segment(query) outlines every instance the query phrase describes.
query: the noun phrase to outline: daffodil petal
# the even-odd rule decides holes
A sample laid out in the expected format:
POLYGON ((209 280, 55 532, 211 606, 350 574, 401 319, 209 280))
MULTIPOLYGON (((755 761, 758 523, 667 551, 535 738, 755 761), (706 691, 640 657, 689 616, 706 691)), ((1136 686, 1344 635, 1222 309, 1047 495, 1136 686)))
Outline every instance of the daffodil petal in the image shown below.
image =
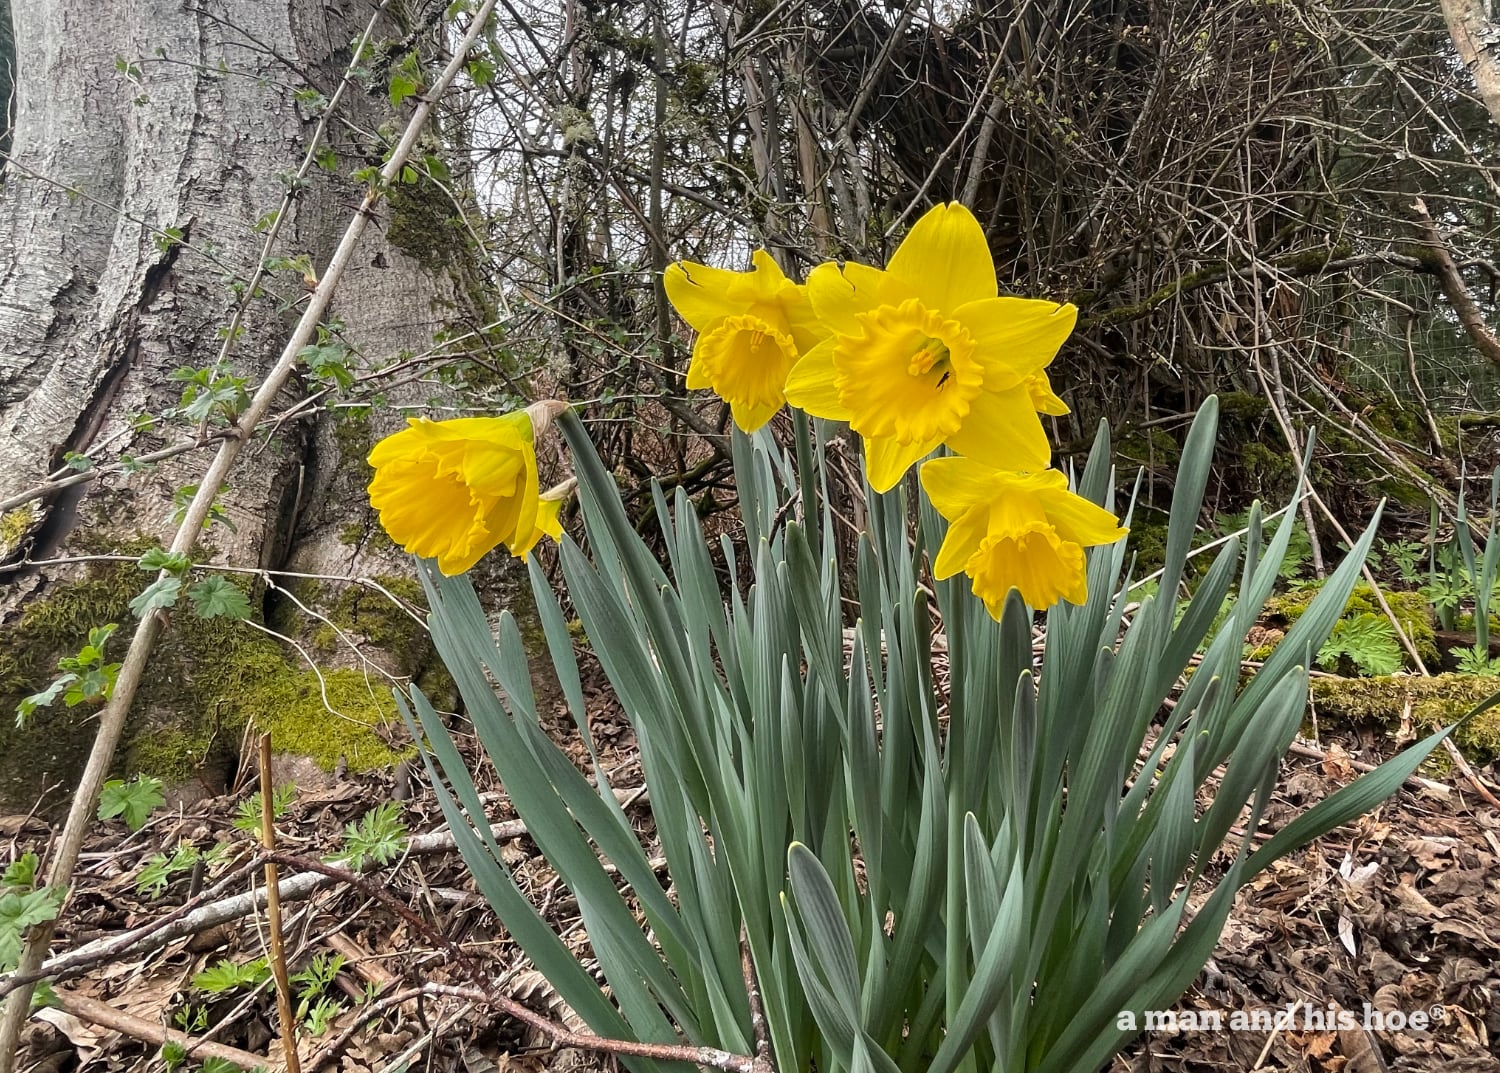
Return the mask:
POLYGON ((958 431, 948 436, 946 443, 957 454, 970 456, 998 469, 1014 471, 1044 470, 1050 462, 1051 449, 1041 422, 1031 404, 1029 392, 1023 384, 999 392, 983 391, 972 399, 970 409, 958 431))
POLYGON ((1072 412, 1066 402, 1059 397, 1052 388, 1050 381, 1045 373, 1038 373, 1026 380, 1033 407, 1040 413, 1052 416, 1064 416, 1072 412))
POLYGON ((911 466, 940 445, 941 439, 928 442, 904 443, 891 438, 877 437, 864 439, 866 455, 867 476, 872 489, 877 492, 886 492, 896 485, 911 466))
POLYGON ((1129 529, 1119 526, 1119 520, 1113 513, 1070 491, 1064 491, 1042 496, 1046 512, 1064 538, 1086 547, 1113 543, 1127 535, 1129 529))
MULTIPOLYGON (((978 506, 964 513, 951 522, 933 565, 933 576, 938 580, 943 580, 963 571, 987 534, 988 510, 985 506, 978 506)), ((925 479, 926 471, 925 465, 922 472, 925 479)))
MULTIPOLYGON (((671 303, 683 320, 700 333, 710 330, 723 318, 746 310, 747 306, 757 299, 756 288, 747 285, 747 273, 698 264, 693 262, 680 261, 666 267, 663 279, 665 289, 671 303)), ((781 279, 780 274, 772 262, 772 267, 781 279)))
POLYGON ((523 466, 521 452, 485 441, 476 441, 467 445, 460 474, 462 481, 476 493, 497 498, 514 494, 518 477, 522 476, 523 466))
POLYGON ((886 271, 911 287, 915 295, 931 308, 949 313, 968 303, 995 296, 998 290, 993 258, 982 228, 971 212, 958 202, 934 207, 914 225, 889 261, 886 271))
POLYGON ((995 469, 963 456, 950 456, 931 460, 923 464, 919 472, 920 482, 934 508, 944 517, 951 521, 957 519, 977 505, 986 504, 994 498, 1000 490, 994 478, 995 469))
POLYGON ((873 310, 879 303, 881 270, 854 262, 847 262, 841 266, 833 262, 825 262, 812 269, 807 278, 806 291, 815 316, 830 332, 857 336, 863 332, 857 315, 873 310))
POLYGON ((966 325, 975 341, 975 358, 986 371, 986 387, 991 390, 1009 388, 1038 373, 1050 363, 1077 323, 1077 309, 1073 305, 1009 297, 994 297, 962 306, 952 314, 966 325))
POLYGON ((781 402, 776 403, 735 399, 731 403, 731 414, 736 425, 745 432, 754 432, 768 422, 781 408, 781 402))
POLYGON ((537 529, 540 534, 549 537, 555 541, 560 540, 562 535, 561 512, 565 504, 565 500, 544 498, 539 501, 536 520, 537 529))
POLYGON ((819 344, 802 357, 791 370, 785 386, 786 399, 792 405, 814 416, 832 420, 847 421, 851 415, 840 399, 836 384, 836 371, 833 362, 834 339, 830 338, 819 344))

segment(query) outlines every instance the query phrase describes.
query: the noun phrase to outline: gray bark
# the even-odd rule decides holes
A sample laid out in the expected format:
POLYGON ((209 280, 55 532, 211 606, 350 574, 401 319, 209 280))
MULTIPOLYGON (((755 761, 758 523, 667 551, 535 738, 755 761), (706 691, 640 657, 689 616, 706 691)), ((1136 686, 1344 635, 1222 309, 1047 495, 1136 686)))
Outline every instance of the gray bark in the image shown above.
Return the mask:
MULTIPOLYGON (((133 417, 174 406, 182 392, 171 371, 211 365, 236 300, 226 277, 248 278, 262 253, 254 222, 279 204, 285 188, 279 176, 297 168, 314 125, 292 94, 309 83, 330 96, 375 5, 369 0, 267 4, 252 0, 16 0, 14 11, 18 74, 13 156, 0 191, 0 500, 31 487, 60 468, 67 453, 100 449, 101 460, 144 453, 193 435, 190 423, 135 430, 133 417), (163 249, 157 230, 180 229, 185 244, 163 249)), ((394 415, 354 428, 327 415, 257 432, 220 501, 234 527, 214 525, 204 540, 217 563, 355 575, 406 573, 404 556, 378 540, 350 539, 350 530, 369 531, 363 453, 394 415)), ((42 567, 0 572, 0 755, 27 756, 0 773, 0 812, 29 808, 46 785, 66 786, 88 728, 82 712, 48 711, 29 733, 9 728, 16 694, 45 686, 57 656, 78 647, 93 621, 56 622, 79 584, 102 585, 98 567, 42 567)), ((170 542, 173 490, 195 483, 209 455, 186 452, 143 474, 111 476, 49 496, 3 521, 0 562, 138 549, 144 541, 170 542)), ((453 287, 390 244, 379 225, 368 230, 358 263, 335 297, 334 308, 369 358, 430 346, 435 302, 453 300, 453 287)), ((278 252, 325 260, 357 199, 346 180, 321 175, 299 198, 278 252)), ((300 282, 282 273, 249 308, 230 366, 253 386, 283 346, 300 282)), ((158 688, 145 694, 142 726, 156 729, 202 717, 203 693, 183 693, 179 679, 232 675, 235 668, 205 666, 189 637, 156 658, 158 688)), ((383 98, 355 91, 350 126, 333 127, 346 168, 366 163, 350 151, 351 130, 371 131, 391 116, 383 98)), ((412 672, 407 654, 370 653, 394 670, 412 672)), ((175 616, 186 632, 192 612, 180 607, 175 616)), ((99 615, 121 610, 113 593, 99 615)))

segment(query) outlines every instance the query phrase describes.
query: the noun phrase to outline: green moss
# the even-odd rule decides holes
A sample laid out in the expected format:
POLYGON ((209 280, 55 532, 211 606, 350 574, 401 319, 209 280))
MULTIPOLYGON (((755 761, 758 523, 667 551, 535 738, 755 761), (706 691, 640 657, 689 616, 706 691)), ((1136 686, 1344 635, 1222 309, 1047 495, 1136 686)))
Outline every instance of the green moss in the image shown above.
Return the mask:
MULTIPOLYGON (((1407 716, 1418 733, 1425 733, 1453 723, 1478 704, 1500 690, 1500 677, 1442 673, 1434 677, 1396 676, 1351 679, 1319 678, 1312 680, 1312 699, 1321 722, 1338 721, 1360 726, 1375 725, 1395 729, 1407 716)), ((1454 739, 1471 762, 1485 764, 1500 756, 1500 710, 1491 710, 1475 717, 1457 731, 1454 739)))
POLYGON ((1233 391, 1219 395, 1220 416, 1221 427, 1236 426, 1243 428, 1256 425, 1264 419, 1270 407, 1262 395, 1233 391))
MULTIPOLYGON (((342 671, 324 673, 336 686, 330 693, 331 705, 351 718, 339 719, 323 711, 315 674, 272 638, 243 623, 227 619, 201 620, 185 605, 173 612, 171 625, 156 646, 126 728, 116 767, 117 774, 149 773, 172 783, 193 779, 205 768, 228 767, 234 761, 246 723, 271 727, 278 749, 297 750, 304 740, 297 727, 304 720, 314 732, 309 754, 331 766, 342 752, 354 767, 387 763, 394 752, 370 726, 392 720, 392 701, 383 682, 365 688, 363 676, 352 671, 358 690, 342 671), (305 699, 311 683, 313 701, 305 699)), ((54 706, 38 711, 25 729, 16 728, 11 714, 20 698, 38 690, 55 676, 57 658, 76 651, 92 627, 114 622, 122 627, 107 651, 107 659, 122 659, 134 619, 127 605, 152 579, 130 563, 98 564, 82 577, 61 583, 27 605, 17 620, 0 629, 0 807, 31 807, 46 786, 66 785, 80 773, 96 732, 89 710, 54 706)), ((260 593, 249 592, 254 605, 260 593)))
POLYGON ((1423 433, 1420 421, 1414 410, 1398 406, 1394 400, 1387 396, 1368 408, 1363 416, 1374 428, 1388 436, 1395 437, 1410 443, 1420 443, 1423 439, 1423 433))
POLYGON ((344 461, 357 458, 362 460, 374 443, 369 408, 345 408, 335 410, 336 417, 332 424, 332 434, 344 461))
POLYGON ((1142 576, 1162 568, 1165 562, 1165 554, 1170 516, 1166 511, 1138 503, 1130 520, 1128 543, 1129 552, 1136 556, 1135 574, 1142 576))
POLYGON ((4 560, 20 546, 22 542, 40 521, 40 516, 33 504, 28 503, 0 515, 0 560, 4 560))
POLYGON ((358 522, 354 522, 346 525, 341 528, 338 539, 340 544, 347 546, 359 546, 364 540, 368 531, 365 524, 358 522))
POLYGON ((1440 415, 1435 417, 1435 421, 1442 446, 1447 449, 1453 450, 1458 448, 1461 437, 1461 418, 1457 415, 1440 415))
POLYGON ((1168 467, 1175 466, 1180 458, 1180 447, 1170 434, 1159 428, 1136 429, 1125 432, 1117 443, 1117 454, 1123 459, 1136 463, 1168 467))
POLYGON ((244 698, 244 703, 256 726, 270 732, 275 750, 308 756, 326 769, 332 769, 342 758, 353 771, 373 770, 392 766, 406 755, 390 746, 381 735, 382 728, 399 722, 387 681, 350 668, 322 672, 321 676, 310 670, 286 670, 263 677, 244 698))
POLYGON ((1273 448, 1256 441, 1244 443, 1240 460, 1253 486, 1260 490, 1262 496, 1278 499, 1290 494, 1295 480, 1296 471, 1292 458, 1284 449, 1273 448))
MULTIPOLYGON (((1385 598, 1402 629, 1412 641, 1425 665, 1433 667, 1441 661, 1441 653, 1437 646, 1431 605, 1421 592, 1382 590, 1385 598)), ((1264 616, 1285 618, 1288 627, 1299 618, 1320 590, 1320 585, 1313 584, 1284 595, 1273 596, 1266 604, 1264 616)), ((1343 612, 1344 616, 1368 613, 1385 616, 1367 581, 1361 581, 1355 587, 1343 612)), ((1248 658, 1260 660, 1266 657, 1273 645, 1266 645, 1248 658)))
POLYGON ((431 658, 432 648, 429 636, 423 626, 388 596, 387 592, 408 604, 424 605, 425 601, 420 585, 413 577, 397 575, 381 575, 371 579, 386 592, 370 586, 354 584, 344 586, 329 599, 323 585, 309 586, 305 580, 297 586, 296 595, 304 604, 317 607, 329 620, 314 629, 309 639, 319 656, 331 656, 347 641, 339 636, 340 631, 356 644, 366 644, 396 659, 395 672, 404 676, 416 675, 431 658))

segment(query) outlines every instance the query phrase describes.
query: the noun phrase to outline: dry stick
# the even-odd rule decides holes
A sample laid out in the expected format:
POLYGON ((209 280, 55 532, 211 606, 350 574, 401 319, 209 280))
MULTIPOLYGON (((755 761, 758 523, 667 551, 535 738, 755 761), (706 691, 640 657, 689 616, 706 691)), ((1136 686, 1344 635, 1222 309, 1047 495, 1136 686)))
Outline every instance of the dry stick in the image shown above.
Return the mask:
POLYGON ((512 1000, 479 988, 427 983, 423 989, 425 993, 458 997, 497 1008, 546 1035, 555 1047, 591 1050, 620 1055, 640 1056, 665 1061, 680 1061, 736 1073, 762 1073, 755 1059, 713 1048, 682 1045, 648 1043, 610 1038, 570 1031, 512 1000))
MULTIPOLYGON (((377 181, 370 186, 314 291, 286 347, 241 417, 237 435, 225 440, 203 477, 169 550, 186 557, 194 548, 217 495, 251 433, 264 418, 297 365, 299 352, 312 338, 351 259, 383 190, 398 178, 433 109, 461 69, 494 8, 496 0, 486 0, 474 16, 464 38, 428 94, 421 99, 377 181)), ((143 678, 147 662, 166 621, 159 612, 142 618, 124 659, 111 698, 102 713, 94 745, 76 791, 58 848, 48 867, 47 885, 60 888, 68 887, 104 781, 109 772, 130 706, 143 678)), ((14 1073, 20 1034, 29 1009, 32 986, 24 985, 12 994, 0 1023, 0 1073, 14 1073)), ((17 971, 33 973, 45 957, 56 922, 48 922, 31 928, 17 971)))
MULTIPOLYGON (((1348 547, 1354 547, 1354 540, 1333 514, 1311 483, 1309 476, 1303 471, 1289 417, 1282 408, 1272 393, 1256 352, 1253 361, 1255 371, 1278 423, 1292 448, 1292 456, 1308 495, 1302 504, 1306 509, 1309 498, 1319 509, 1348 547)), ((1367 563, 1361 562, 1361 571, 1382 611, 1422 677, 1432 677, 1413 642, 1399 621, 1367 563)), ((1500 801, 1483 783, 1451 738, 1446 736, 1442 742, 1451 760, 1480 796, 1492 807, 1500 809, 1500 801)), ((1309 520, 1309 533, 1312 528, 1309 520)))
MULTIPOLYGON (((260 906, 250 901, 239 912, 224 916, 218 915, 217 907, 244 901, 245 895, 237 895, 223 901, 212 901, 264 863, 264 858, 257 856, 235 868, 207 890, 160 918, 142 926, 104 939, 96 940, 44 963, 34 972, 23 973, 18 970, 0 977, 0 998, 22 986, 45 979, 66 980, 98 964, 115 960, 139 948, 146 954, 157 950, 174 940, 256 911, 260 906)), ((283 900, 289 900, 287 882, 282 885, 283 900)))
MULTIPOLYGON (((683 1061, 739 1073, 770 1073, 766 1065, 751 1057, 738 1055, 713 1048, 629 1041, 573 1032, 509 998, 491 993, 478 987, 468 988, 426 984, 425 992, 468 998, 497 1008, 543 1033, 557 1046, 596 1050, 615 1054, 643 1056, 668 1061, 683 1061)), ((379 902, 428 940, 448 951, 471 978, 483 983, 485 976, 471 954, 393 896, 388 890, 347 869, 303 857, 278 852, 271 857, 292 867, 300 867, 332 876, 379 902)))
MULTIPOLYGON (((51 959, 29 973, 16 972, 0 978, 0 998, 25 984, 51 978, 68 979, 94 966, 130 954, 150 953, 180 939, 262 910, 266 903, 266 891, 260 889, 210 902, 250 872, 264 864, 264 856, 258 856, 236 868, 207 891, 163 917, 135 929, 92 942, 51 959)), ((306 871, 279 881, 278 889, 283 903, 307 898, 338 881, 337 877, 306 871)), ((409 839, 404 857, 422 856, 456 851, 456 838, 451 832, 434 832, 409 839)), ((526 825, 518 820, 492 824, 489 833, 498 843, 527 835, 526 825)), ((642 788, 615 789, 615 796, 628 808, 633 797, 645 793, 642 788)), ((380 867, 372 860, 361 870, 372 871, 380 867)))
POLYGON ((86 1022, 120 1032, 133 1038, 160 1046, 171 1042, 183 1046, 191 1057, 220 1059, 246 1070, 264 1068, 267 1064, 266 1059, 246 1051, 209 1040, 199 1039, 128 1013, 106 1003, 63 989, 56 989, 57 1005, 65 1012, 86 1022))
POLYGON ((389 994, 358 1008, 357 1015, 345 1029, 313 1055, 304 1066, 304 1073, 315 1073, 334 1059, 364 1026, 392 1009, 409 1003, 425 994, 425 987, 418 986, 389 994))
POLYGON ((280 903, 274 824, 275 815, 272 792, 271 736, 267 733, 260 736, 258 756, 261 792, 261 842, 267 857, 265 868, 270 956, 271 967, 276 987, 277 1009, 287 1073, 301 1073, 296 1049, 295 1024, 291 1001, 291 988, 286 959, 280 903))

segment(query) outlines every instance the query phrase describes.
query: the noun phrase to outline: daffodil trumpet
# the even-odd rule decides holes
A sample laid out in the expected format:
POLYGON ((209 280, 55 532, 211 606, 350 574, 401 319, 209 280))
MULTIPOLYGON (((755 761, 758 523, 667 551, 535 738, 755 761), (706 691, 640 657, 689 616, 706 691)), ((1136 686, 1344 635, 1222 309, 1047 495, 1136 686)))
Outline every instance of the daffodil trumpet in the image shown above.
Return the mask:
POLYGON ((1033 608, 1047 608, 1061 599, 1080 605, 1087 597, 1086 547, 1112 543, 1127 535, 1114 514, 1069 490, 1066 477, 1055 469, 1031 474, 1000 471, 968 457, 947 457, 924 462, 918 474, 933 507, 951 524, 933 565, 933 576, 941 581, 963 571, 971 580, 973 591, 984 602, 991 615, 999 620, 1008 593, 1015 588, 1033 608))
POLYGON ((525 556, 543 535, 557 530, 561 496, 554 506, 540 497, 534 441, 567 405, 550 399, 509 415, 433 421, 423 418, 408 418, 408 426, 376 443, 366 459, 375 471, 368 488, 371 503, 390 538, 412 554, 436 559, 440 572, 451 576, 468 570, 485 554, 503 543, 514 556, 525 556))
POLYGON ((814 314, 831 332, 792 368, 784 390, 789 403, 815 416, 846 422, 864 438, 869 482, 876 491, 889 491, 914 464, 940 446, 1013 471, 1037 471, 1048 466, 1051 451, 1037 412, 1067 413, 1066 405, 1052 391, 1043 371, 1074 327, 1078 311, 1070 304, 999 296, 994 262, 980 224, 963 205, 952 203, 934 208, 918 221, 883 270, 854 262, 821 264, 808 275, 807 290, 814 314))

